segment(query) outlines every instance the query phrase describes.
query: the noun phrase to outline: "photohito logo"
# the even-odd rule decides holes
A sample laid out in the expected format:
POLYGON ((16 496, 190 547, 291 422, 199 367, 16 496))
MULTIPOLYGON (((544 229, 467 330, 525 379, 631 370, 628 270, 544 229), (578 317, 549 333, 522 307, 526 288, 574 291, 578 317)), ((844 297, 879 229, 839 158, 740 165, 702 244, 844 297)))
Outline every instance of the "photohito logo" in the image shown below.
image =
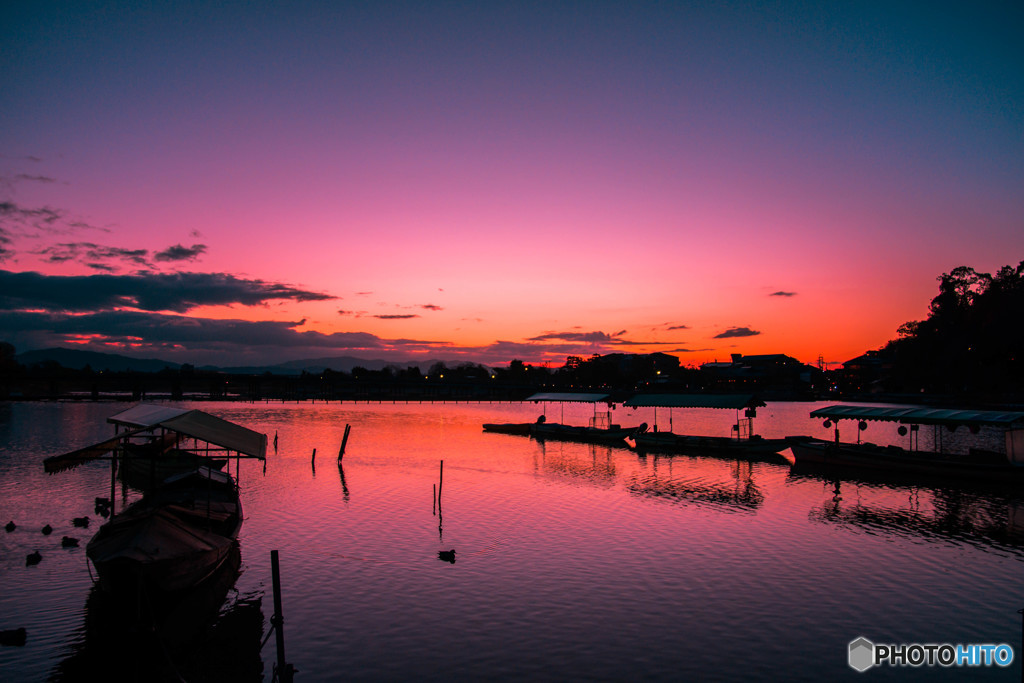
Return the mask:
POLYGON ((1006 644, 888 644, 875 644, 863 637, 859 637, 848 644, 848 662, 851 668, 861 673, 875 666, 936 666, 993 666, 1006 667, 1014 661, 1014 652, 1012 647, 1006 644))

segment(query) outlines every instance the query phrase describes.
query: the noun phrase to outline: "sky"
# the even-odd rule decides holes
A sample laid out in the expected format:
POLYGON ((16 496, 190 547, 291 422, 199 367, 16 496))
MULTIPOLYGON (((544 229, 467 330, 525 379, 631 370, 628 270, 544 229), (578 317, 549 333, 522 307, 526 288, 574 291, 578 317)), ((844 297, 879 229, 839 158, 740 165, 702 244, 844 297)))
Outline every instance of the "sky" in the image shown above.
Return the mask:
POLYGON ((42 2, 0 5, 0 336, 21 351, 60 346, 197 364, 244 365, 346 355, 399 362, 432 359, 503 365, 514 359, 560 367, 568 355, 664 352, 691 366, 740 354, 785 353, 807 363, 841 363, 896 338, 900 324, 925 318, 940 275, 964 264, 986 273, 1024 260, 1024 3, 1013 2, 260 2, 42 2))

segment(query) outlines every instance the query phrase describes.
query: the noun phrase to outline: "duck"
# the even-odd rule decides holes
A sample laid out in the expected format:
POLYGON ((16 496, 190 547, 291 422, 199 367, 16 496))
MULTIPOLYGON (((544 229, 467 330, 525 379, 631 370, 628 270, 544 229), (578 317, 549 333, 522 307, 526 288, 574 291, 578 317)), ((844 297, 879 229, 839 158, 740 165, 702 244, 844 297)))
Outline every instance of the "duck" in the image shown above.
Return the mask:
POLYGON ((87 528, 89 524, 89 517, 81 517, 73 518, 72 522, 75 527, 87 528))
POLYGON ((67 548, 78 547, 79 543, 78 539, 71 537, 63 536, 61 544, 63 548, 67 548))
POLYGON ((438 551, 438 559, 454 564, 455 562, 455 551, 456 550, 452 549, 447 551, 438 551))
POLYGON ((42 533, 45 535, 49 535, 52 533, 53 529, 51 525, 47 524, 42 529, 42 533))
POLYGON ((32 566, 40 563, 42 558, 41 554, 37 550, 26 556, 26 566, 32 566))
POLYGON ((13 521, 9 521, 5 526, 5 529, 7 533, 12 532, 16 529, 16 525, 13 521))

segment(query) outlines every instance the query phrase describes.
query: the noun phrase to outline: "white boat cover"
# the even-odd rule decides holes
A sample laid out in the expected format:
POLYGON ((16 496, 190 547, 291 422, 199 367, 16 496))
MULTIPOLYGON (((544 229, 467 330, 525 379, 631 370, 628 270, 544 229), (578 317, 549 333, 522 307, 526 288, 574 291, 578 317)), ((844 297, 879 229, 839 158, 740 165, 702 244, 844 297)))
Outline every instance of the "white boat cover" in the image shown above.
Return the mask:
POLYGON ((937 408, 860 406, 835 405, 815 410, 810 413, 810 418, 843 419, 855 419, 869 421, 882 421, 899 422, 903 424, 942 425, 958 426, 963 425, 988 425, 1008 427, 1020 423, 1024 424, 1024 412, 1010 411, 987 411, 937 408))
POLYGON ((606 400, 610 395, 606 393, 584 393, 542 392, 533 395, 524 400, 534 402, 546 401, 551 402, 571 402, 594 403, 606 400))
POLYGON ((738 409, 761 407, 767 405, 752 394, 666 394, 649 393, 636 395, 624 402, 625 407, 657 407, 690 408, 738 409))

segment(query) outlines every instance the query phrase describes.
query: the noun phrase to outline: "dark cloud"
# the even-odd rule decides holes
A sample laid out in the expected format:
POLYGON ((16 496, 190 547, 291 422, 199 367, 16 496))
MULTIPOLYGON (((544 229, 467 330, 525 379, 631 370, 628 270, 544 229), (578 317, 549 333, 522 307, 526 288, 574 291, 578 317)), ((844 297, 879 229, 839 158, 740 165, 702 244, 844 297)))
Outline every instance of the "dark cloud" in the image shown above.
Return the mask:
POLYGON ((272 300, 309 301, 333 300, 330 295, 302 290, 283 284, 241 279, 222 273, 141 273, 130 275, 51 276, 33 272, 17 273, 0 270, 0 310, 97 311, 119 308, 132 308, 147 311, 164 311, 185 312, 198 306, 239 304, 249 306, 262 304, 272 300))
POLYGON ((615 341, 615 335, 610 335, 606 333, 598 331, 590 332, 550 332, 531 338, 527 341, 538 342, 557 340, 579 343, 609 343, 615 341))
POLYGON ((110 247, 88 242, 78 242, 76 243, 59 243, 40 249, 34 252, 44 257, 49 263, 62 263, 70 261, 83 263, 91 268, 108 272, 113 272, 116 268, 103 262, 116 261, 138 266, 149 267, 148 250, 142 249, 131 250, 118 247, 110 247))
POLYGON ((439 311, 444 309, 439 306, 431 304, 424 304, 418 306, 424 310, 439 311))
POLYGON ((769 296, 776 297, 791 297, 796 296, 796 292, 777 291, 770 294, 769 296))
POLYGON ((695 353, 713 351, 714 349, 709 348, 697 349, 677 348, 670 351, 673 353, 695 353))
POLYGON ((685 330, 690 329, 690 327, 686 325, 672 325, 667 327, 668 330, 685 330))
POLYGON ((756 336, 761 334, 761 331, 752 330, 747 327, 733 327, 713 337, 713 338, 718 339, 732 338, 756 336))
POLYGON ((58 210, 46 207, 32 209, 21 207, 11 201, 2 201, 0 205, 0 222, 10 222, 37 227, 51 226, 63 217, 63 213, 58 210))
POLYGON ((379 314, 373 316, 374 318, 386 320, 408 319, 421 317, 417 314, 379 314))
POLYGON ((22 181, 27 181, 47 183, 52 183, 57 181, 53 178, 40 175, 32 175, 23 173, 15 175, 15 180, 22 181))
POLYGON ((177 244, 154 254, 154 260, 159 262, 182 261, 189 261, 194 260, 205 252, 207 248, 204 244, 195 244, 190 247, 184 247, 183 245, 177 244))

